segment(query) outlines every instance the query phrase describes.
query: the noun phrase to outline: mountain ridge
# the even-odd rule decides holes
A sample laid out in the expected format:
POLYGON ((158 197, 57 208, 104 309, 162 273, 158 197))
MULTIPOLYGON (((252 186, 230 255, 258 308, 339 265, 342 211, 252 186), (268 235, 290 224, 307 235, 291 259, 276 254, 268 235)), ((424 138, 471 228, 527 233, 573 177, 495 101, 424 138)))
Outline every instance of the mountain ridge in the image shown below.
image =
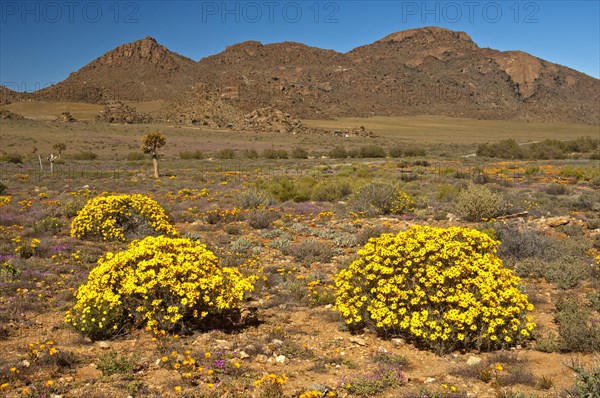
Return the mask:
POLYGON ((270 105, 301 118, 329 118, 351 116, 434 114, 483 119, 511 119, 591 124, 600 124, 600 80, 564 66, 558 65, 518 50, 504 51, 479 47, 467 33, 436 27, 426 27, 395 32, 373 42, 343 53, 293 42, 263 44, 252 40, 233 44, 221 52, 195 61, 169 50, 150 37, 119 46, 92 61, 57 84, 30 94, 14 93, 7 89, 0 92, 6 100, 33 99, 80 102, 107 103, 114 101, 150 101, 160 99, 172 104, 180 103, 198 84, 230 105, 246 113, 270 105))

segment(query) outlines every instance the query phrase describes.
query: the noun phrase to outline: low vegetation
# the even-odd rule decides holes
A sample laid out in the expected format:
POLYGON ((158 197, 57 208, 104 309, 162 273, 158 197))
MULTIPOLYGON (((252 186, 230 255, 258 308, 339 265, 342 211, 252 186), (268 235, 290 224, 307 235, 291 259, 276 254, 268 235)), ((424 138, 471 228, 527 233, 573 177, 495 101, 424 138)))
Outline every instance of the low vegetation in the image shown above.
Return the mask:
POLYGON ((113 154, 116 148, 69 143, 51 176, 45 160, 40 170, 37 154, 1 155, 0 174, 0 395, 11 397, 29 396, 164 397, 227 396, 283 398, 351 396, 446 397, 534 397, 597 396, 598 366, 594 359, 600 350, 598 277, 600 264, 598 169, 590 158, 595 140, 517 145, 532 154, 515 160, 495 160, 491 155, 460 158, 447 149, 429 145, 418 148, 401 142, 336 140, 305 137, 242 148, 225 133, 220 145, 200 149, 165 133, 169 143, 160 148, 161 173, 156 177, 136 138, 113 154), (567 154, 565 159, 533 160, 557 148, 567 154))

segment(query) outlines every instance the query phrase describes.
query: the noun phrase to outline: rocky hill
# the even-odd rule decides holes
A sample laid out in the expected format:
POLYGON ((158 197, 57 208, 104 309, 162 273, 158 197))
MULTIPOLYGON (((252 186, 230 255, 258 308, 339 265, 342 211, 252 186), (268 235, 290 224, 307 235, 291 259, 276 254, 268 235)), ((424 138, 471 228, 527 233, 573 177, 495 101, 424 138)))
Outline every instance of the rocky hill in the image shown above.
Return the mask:
POLYGON ((197 75, 196 62, 173 52, 158 43, 151 36, 135 42, 122 45, 96 59, 76 72, 72 73, 64 81, 35 93, 34 98, 78 102, 107 103, 113 101, 145 101, 174 98, 179 93, 191 86, 197 75))
POLYGON ((393 33, 373 43, 342 53, 289 42, 264 45, 255 41, 244 42, 228 47, 222 52, 196 62, 167 50, 150 37, 118 47, 69 76, 65 81, 33 94, 38 98, 90 102, 166 100, 168 104, 163 115, 167 120, 221 125, 233 119, 233 114, 244 115, 261 108, 272 107, 299 118, 327 118, 348 116, 440 114, 459 117, 489 119, 511 119, 592 124, 600 124, 600 80, 519 51, 503 52, 478 46, 468 34, 435 27, 429 27, 393 33), (197 96, 192 89, 201 85, 203 94, 197 96))

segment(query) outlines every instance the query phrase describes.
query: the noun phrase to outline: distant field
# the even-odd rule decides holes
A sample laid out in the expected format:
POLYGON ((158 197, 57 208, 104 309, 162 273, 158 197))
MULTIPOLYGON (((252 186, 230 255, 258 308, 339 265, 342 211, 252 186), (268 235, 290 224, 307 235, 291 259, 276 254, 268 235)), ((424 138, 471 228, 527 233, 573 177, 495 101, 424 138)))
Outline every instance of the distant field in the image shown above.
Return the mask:
MULTIPOLYGON (((104 107, 104 105, 84 103, 64 102, 28 101, 24 102, 15 102, 4 107, 13 112, 34 120, 54 120, 63 112, 68 111, 75 119, 82 120, 93 120, 96 116, 104 107)), ((129 105, 144 113, 158 110, 162 105, 162 101, 151 101, 149 102, 125 102, 129 105)))
MULTIPOLYGON (((290 150, 294 147, 301 147, 316 155, 327 153, 332 148, 340 145, 350 148, 368 144, 380 145, 387 148, 394 145, 426 147, 428 155, 459 156, 475 152, 477 144, 512 138, 520 142, 528 142, 549 139, 572 139, 582 136, 598 137, 598 126, 529 123, 512 121, 489 121, 428 116, 418 117, 394 117, 348 118, 336 120, 306 120, 305 124, 331 130, 363 125, 377 134, 376 138, 370 139, 355 137, 346 138, 327 135, 294 135, 209 129, 193 126, 179 126, 163 124, 148 124, 128 125, 97 123, 92 121, 103 105, 72 103, 24 102, 11 104, 5 107, 32 120, 2 120, 0 126, 0 152, 27 154, 35 147, 44 153, 50 153, 53 145, 59 141, 67 144, 67 154, 82 151, 92 151, 105 158, 119 159, 132 152, 139 152, 140 138, 149 131, 159 130, 167 136, 167 144, 162 153, 167 156, 178 156, 181 151, 214 151, 225 148, 241 151, 245 149, 254 149, 258 151, 269 148, 290 150), (52 122, 60 113, 68 110, 80 122, 70 123, 52 122)), ((146 112, 159 108, 160 102, 129 103, 141 111, 146 112)))
POLYGON ((554 123, 535 123, 518 121, 492 120, 480 120, 456 118, 441 116, 424 116, 408 117, 404 116, 382 117, 356 118, 352 117, 333 120, 304 120, 304 123, 310 126, 328 129, 340 129, 362 125, 381 136, 405 142, 436 144, 454 143, 463 144, 469 144, 495 142, 505 139, 512 138, 519 142, 524 142, 548 139, 556 139, 563 140, 586 136, 599 137, 599 126, 558 124, 554 123))

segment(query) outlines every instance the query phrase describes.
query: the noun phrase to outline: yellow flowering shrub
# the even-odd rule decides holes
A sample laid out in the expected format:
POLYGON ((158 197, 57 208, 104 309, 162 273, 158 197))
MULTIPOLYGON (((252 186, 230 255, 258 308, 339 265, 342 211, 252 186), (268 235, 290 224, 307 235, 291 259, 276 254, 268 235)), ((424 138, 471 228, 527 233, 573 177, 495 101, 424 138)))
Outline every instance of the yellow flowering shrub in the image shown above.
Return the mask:
POLYGON ((520 280, 510 269, 504 268, 501 260, 496 254, 498 242, 480 231, 463 227, 437 228, 425 226, 415 226, 396 235, 386 234, 373 238, 358 252, 359 258, 336 275, 336 308, 350 326, 370 326, 385 334, 399 334, 416 343, 440 353, 469 348, 492 349, 514 345, 528 336, 535 325, 527 312, 534 309, 527 296, 520 289, 520 280))
POLYGON ((158 203, 152 199, 142 194, 101 196, 90 199, 73 220, 71 224, 71 236, 80 239, 92 237, 97 237, 109 241, 125 241, 127 236, 133 233, 149 232, 156 232, 167 235, 177 236, 178 232, 170 222, 168 217, 158 203))
POLYGON ((237 269, 220 266, 217 257, 203 245, 187 239, 159 236, 133 241, 125 252, 107 254, 98 260, 98 265, 90 272, 87 283, 81 285, 75 294, 77 302, 66 314, 66 321, 83 334, 93 339, 99 339, 122 333, 126 327, 143 326, 157 334, 184 328, 211 315, 223 314, 238 309, 245 293, 253 289, 253 278, 246 278, 237 269))

